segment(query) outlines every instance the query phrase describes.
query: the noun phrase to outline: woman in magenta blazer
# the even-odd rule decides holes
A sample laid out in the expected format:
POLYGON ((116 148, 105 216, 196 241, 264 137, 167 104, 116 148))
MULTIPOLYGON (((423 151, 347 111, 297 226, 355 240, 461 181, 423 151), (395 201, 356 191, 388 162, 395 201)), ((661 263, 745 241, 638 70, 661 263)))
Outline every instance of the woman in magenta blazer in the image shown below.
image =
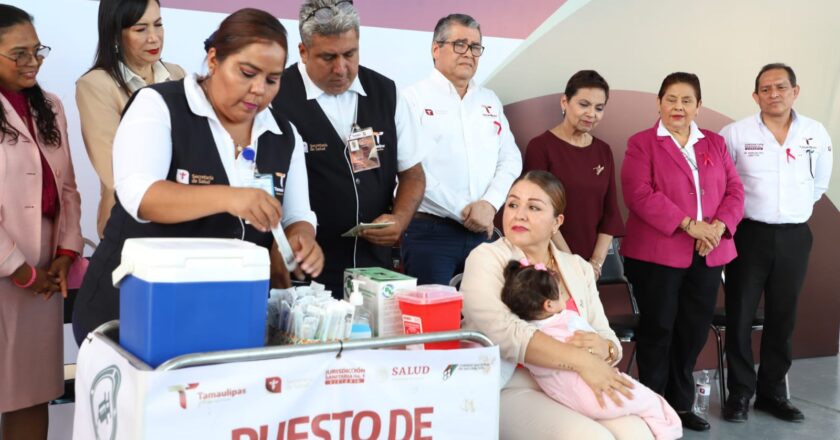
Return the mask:
POLYGON ((36 75, 50 49, 40 43, 29 14, 13 6, 0 5, 0 359, 0 436, 4 439, 47 439, 48 402, 63 394, 63 342, 62 296, 54 293, 66 294, 66 272, 83 247, 80 227, 80 197, 77 191, 67 138, 66 121, 61 103, 56 96, 44 92, 36 83, 36 75))
POLYGON ((625 258, 625 272, 634 288, 640 311, 640 321, 637 339, 638 368, 640 381, 666 398, 679 414, 686 429, 709 430, 708 422, 691 412, 694 398, 693 369, 698 355, 705 343, 713 314, 723 266, 737 256, 732 238, 743 213, 743 188, 722 137, 710 131, 699 129, 694 121, 701 104, 700 82, 696 75, 679 72, 666 76, 658 93, 660 120, 652 127, 636 134, 629 139, 621 174, 624 199, 629 211, 626 233, 621 250, 625 258))

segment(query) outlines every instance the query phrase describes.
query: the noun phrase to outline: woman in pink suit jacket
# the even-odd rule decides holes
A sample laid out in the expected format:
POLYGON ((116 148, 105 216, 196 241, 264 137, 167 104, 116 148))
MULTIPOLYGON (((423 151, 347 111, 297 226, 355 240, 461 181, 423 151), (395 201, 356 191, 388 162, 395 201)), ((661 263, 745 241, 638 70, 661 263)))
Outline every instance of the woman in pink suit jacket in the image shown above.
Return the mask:
POLYGON ((624 199, 629 211, 626 232, 621 251, 625 258, 625 273, 634 287, 640 311, 637 351, 640 382, 663 395, 679 414, 686 429, 709 430, 708 422, 691 412, 694 396, 693 369, 698 355, 705 343, 709 325, 712 319, 723 266, 737 256, 732 237, 743 214, 743 188, 722 137, 710 131, 699 129, 693 121, 701 104, 700 84, 696 75, 679 72, 665 78, 657 96, 661 120, 653 127, 636 134, 629 139, 621 174, 624 199))
POLYGON ((80 227, 80 197, 77 191, 67 138, 66 123, 62 105, 58 98, 41 90, 35 77, 50 48, 41 45, 28 13, 12 6, 0 5, 0 416, 0 439, 47 439, 48 403, 63 393, 63 341, 62 296, 54 293, 66 294, 66 272, 83 247, 80 227))

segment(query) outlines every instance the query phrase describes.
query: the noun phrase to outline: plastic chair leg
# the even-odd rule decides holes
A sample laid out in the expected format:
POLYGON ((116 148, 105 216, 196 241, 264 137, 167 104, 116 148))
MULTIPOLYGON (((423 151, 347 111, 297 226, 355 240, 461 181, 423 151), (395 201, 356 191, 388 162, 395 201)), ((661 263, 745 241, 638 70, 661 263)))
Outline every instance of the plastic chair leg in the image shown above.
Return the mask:
POLYGON ((636 354, 636 347, 635 342, 625 371, 625 374, 631 375, 631 373, 636 354))

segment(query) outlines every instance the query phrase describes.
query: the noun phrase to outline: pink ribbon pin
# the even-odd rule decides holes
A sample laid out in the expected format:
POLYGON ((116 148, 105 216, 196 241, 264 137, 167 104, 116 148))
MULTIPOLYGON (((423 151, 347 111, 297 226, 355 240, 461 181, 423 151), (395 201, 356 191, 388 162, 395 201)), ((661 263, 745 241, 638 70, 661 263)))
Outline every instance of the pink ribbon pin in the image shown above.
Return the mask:
POLYGON ((497 135, 501 135, 500 134, 502 130, 502 126, 501 123, 497 121, 493 121, 494 124, 497 128, 497 135))
POLYGON ((790 148, 786 148, 786 157, 787 163, 791 163, 790 162, 791 159, 795 160, 797 158, 791 153, 791 149, 790 148))

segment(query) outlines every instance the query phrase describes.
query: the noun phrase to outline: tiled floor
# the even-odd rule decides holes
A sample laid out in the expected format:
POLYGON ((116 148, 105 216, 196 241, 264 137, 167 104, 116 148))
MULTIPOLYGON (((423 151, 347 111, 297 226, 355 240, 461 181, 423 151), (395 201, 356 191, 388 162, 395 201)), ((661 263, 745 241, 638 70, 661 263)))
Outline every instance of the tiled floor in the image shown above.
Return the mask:
POLYGON ((719 401, 715 386, 713 388, 709 419, 712 431, 702 433, 687 431, 684 438, 690 440, 721 440, 726 439, 749 440, 775 440, 779 439, 814 440, 840 439, 840 358, 835 356, 796 360, 790 370, 789 377, 792 403, 805 413, 805 423, 790 423, 779 420, 766 413, 750 410, 748 422, 736 424, 724 421, 721 417, 719 401))
MULTIPOLYGON (((686 431, 685 440, 721 440, 726 439, 749 440, 770 440, 783 439, 810 440, 840 439, 840 358, 835 356, 818 358, 796 360, 790 372, 789 377, 793 403, 805 413, 807 420, 803 423, 789 423, 778 420, 765 413, 750 411, 748 423, 735 424, 724 421, 721 417, 716 385, 712 387, 711 406, 708 417, 712 426, 711 431, 701 433, 686 431)), ((73 411, 73 404, 51 406, 51 417, 50 440, 64 440, 71 439, 73 411)))

